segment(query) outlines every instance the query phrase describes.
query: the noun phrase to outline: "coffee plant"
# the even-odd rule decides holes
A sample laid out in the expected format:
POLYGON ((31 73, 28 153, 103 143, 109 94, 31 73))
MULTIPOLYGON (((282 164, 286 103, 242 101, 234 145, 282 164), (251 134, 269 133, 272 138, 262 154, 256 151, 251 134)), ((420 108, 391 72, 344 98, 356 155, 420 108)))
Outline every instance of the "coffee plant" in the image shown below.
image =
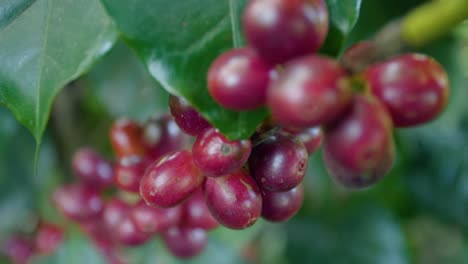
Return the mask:
POLYGON ((468 158, 467 64, 468 56, 468 0, 423 1, 323 0, 131 0, 3 0, 0 4, 0 204, 0 263, 108 263, 112 264, 167 263, 401 263, 466 263, 468 236, 468 158))

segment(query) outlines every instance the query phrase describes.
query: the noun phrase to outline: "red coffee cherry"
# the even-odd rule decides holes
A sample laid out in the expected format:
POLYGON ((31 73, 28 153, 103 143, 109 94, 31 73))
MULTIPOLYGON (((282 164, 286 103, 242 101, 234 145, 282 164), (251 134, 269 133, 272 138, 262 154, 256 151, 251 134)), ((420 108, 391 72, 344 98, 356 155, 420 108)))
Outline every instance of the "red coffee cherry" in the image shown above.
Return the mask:
POLYGON ((269 82, 269 72, 271 67, 265 64, 257 54, 251 48, 240 48, 228 51, 216 59, 211 66, 208 73, 208 89, 214 100, 224 107, 230 109, 239 111, 255 109, 265 104, 266 100, 266 93, 269 82))
POLYGON ((212 127, 185 99, 174 95, 170 95, 169 102, 170 112, 174 119, 174 120, 182 131, 192 136, 196 136, 200 133, 207 128, 212 127))
POLYGON ((36 235, 35 240, 35 245, 36 251, 42 254, 51 254, 60 247, 64 238, 64 233, 62 228, 56 225, 49 223, 42 223, 39 228, 36 235))
POLYGON ((304 195, 303 185, 301 184, 296 187, 288 191, 282 192, 272 192, 262 191, 262 218, 269 221, 276 222, 283 222, 288 220, 296 214, 302 206, 304 195))
POLYGON ((121 159, 115 164, 114 169, 114 174, 113 181, 118 188, 125 191, 135 193, 139 192, 140 181, 144 174, 146 168, 148 164, 148 162, 137 156, 129 156, 121 159))
POLYGON ((60 187, 54 192, 52 198, 55 205, 64 215, 72 220, 79 221, 92 219, 98 217, 102 211, 104 205, 97 189, 82 184, 76 183, 60 187))
POLYGON ((396 127, 404 127, 413 126, 425 123, 434 119, 440 114, 447 104, 449 93, 449 83, 447 75, 445 71, 441 65, 433 59, 425 55, 419 54, 404 54, 396 57, 382 63, 371 66, 365 73, 366 80, 372 92, 382 101, 389 111, 396 127))
POLYGON ((281 64, 297 57, 316 52, 325 40, 328 30, 328 13, 326 5, 323 0, 251 0, 244 11, 243 20, 243 25, 245 34, 249 44, 260 54, 262 58, 272 64, 281 64))
POLYGON ((296 60, 286 64, 284 71, 269 87, 267 101, 270 108, 273 119, 280 124, 287 127, 306 128, 329 123, 338 118, 344 111, 350 102, 351 94, 351 85, 346 71, 334 60, 316 55, 311 55, 296 60))
POLYGON ((326 167, 330 175, 340 184, 349 188, 362 188, 370 186, 378 181, 388 173, 393 164, 395 153, 395 148, 392 133, 392 125, 390 116, 383 105, 375 97, 360 95, 354 97, 353 103, 351 108, 342 119, 332 126, 328 127, 325 133, 323 149, 323 156, 326 167))
POLYGON ((140 156, 144 153, 142 142, 142 133, 143 131, 140 125, 134 121, 127 119, 123 118, 115 121, 112 126, 110 130, 110 138, 113 149, 117 157, 120 158, 133 155, 140 156))
POLYGON ((86 184, 100 189, 112 186, 112 179, 113 171, 111 163, 103 158, 103 157, 93 150, 88 148, 81 148, 74 154, 72 162, 73 171, 78 178, 86 184))
POLYGON ((206 204, 205 199, 201 190, 199 190, 188 200, 182 204, 183 218, 184 219, 183 226, 193 228, 201 228, 208 231, 215 228, 219 226, 218 221, 213 217, 206 204))
POLYGON ((157 233, 162 232, 173 226, 177 226, 181 222, 183 209, 182 211, 181 206, 177 206, 170 208, 160 208, 152 207, 146 204, 145 200, 141 200, 136 204, 134 205, 131 211, 131 218, 135 224, 136 228, 142 232, 149 233, 157 233))
POLYGON ((181 227, 176 226, 172 227, 163 233, 163 240, 166 246, 173 255, 179 258, 185 259, 199 255, 203 251, 206 246, 207 242, 207 233, 204 229, 198 228, 190 228, 181 226, 181 227))
POLYGON ((183 150, 181 151, 173 152, 166 155, 157 161, 151 164, 147 169, 140 183, 140 194, 147 204, 156 207, 161 207, 165 208, 175 206, 181 203, 192 195, 202 183, 203 177, 201 173, 192 161, 192 155, 189 151, 183 150))

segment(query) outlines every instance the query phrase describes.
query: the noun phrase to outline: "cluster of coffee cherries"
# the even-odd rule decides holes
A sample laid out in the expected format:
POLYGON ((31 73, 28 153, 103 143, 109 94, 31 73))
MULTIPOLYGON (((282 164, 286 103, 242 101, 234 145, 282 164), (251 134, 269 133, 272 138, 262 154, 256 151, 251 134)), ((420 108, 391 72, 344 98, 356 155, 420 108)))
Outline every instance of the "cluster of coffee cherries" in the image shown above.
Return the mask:
MULTIPOLYGON (((209 92, 215 101, 225 108, 237 111, 253 110, 266 105, 271 113, 272 120, 283 129, 297 131, 320 126, 324 132, 323 158, 330 175, 340 184, 350 188, 363 188, 372 185, 389 172, 395 160, 395 149, 392 133, 393 128, 415 126, 433 120, 444 108, 447 103, 449 88, 447 75, 441 65, 428 56, 420 54, 403 54, 378 63, 371 64, 358 73, 349 70, 336 60, 315 53, 323 43, 328 30, 328 13, 324 0, 250 0, 243 14, 243 28, 249 46, 230 50, 219 56, 210 67, 207 78, 209 92)), ((371 45, 363 43, 348 50, 344 56, 349 60, 371 45)), ((262 162, 275 164, 278 160, 270 159, 262 162)))
POLYGON ((77 222, 111 263, 127 263, 121 249, 125 246, 139 246, 158 234, 172 254, 181 258, 192 257, 202 252, 207 243, 207 232, 221 225, 234 229, 243 229, 252 225, 261 217, 269 221, 280 222, 288 220, 300 209, 303 199, 303 189, 301 182, 306 172, 308 154, 316 150, 321 141, 321 131, 317 128, 289 132, 282 130, 256 135, 255 146, 251 140, 230 140, 213 127, 183 98, 170 95, 170 114, 150 120, 143 124, 127 119, 116 120, 110 130, 110 139, 116 158, 114 162, 109 161, 92 149, 82 148, 75 153, 71 166, 79 181, 58 188, 53 195, 54 204, 67 218, 77 222))
POLYGON ((1 248, 1 253, 7 257, 12 263, 19 264, 27 264, 35 256, 43 256, 53 254, 60 246, 64 238, 63 230, 60 226, 50 222, 41 222, 33 234, 29 235, 19 234, 14 234, 4 241, 1 248))

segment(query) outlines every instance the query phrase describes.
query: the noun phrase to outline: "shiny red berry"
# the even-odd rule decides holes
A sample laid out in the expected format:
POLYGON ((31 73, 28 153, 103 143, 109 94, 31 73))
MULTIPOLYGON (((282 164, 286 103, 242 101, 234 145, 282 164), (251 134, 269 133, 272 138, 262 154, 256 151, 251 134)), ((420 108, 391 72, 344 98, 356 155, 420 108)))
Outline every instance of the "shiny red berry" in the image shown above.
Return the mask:
POLYGON ((284 131, 280 131, 269 136, 254 148, 249 159, 249 167, 251 175, 255 178, 260 188, 267 191, 277 192, 290 190, 300 184, 306 174, 308 163, 308 154, 304 144, 291 134, 284 131))
POLYGON ((200 254, 206 246, 208 238, 207 237, 207 233, 204 229, 198 228, 179 227, 175 226, 177 227, 172 227, 163 233, 163 240, 166 246, 173 255, 179 258, 183 259, 193 257, 200 254))
POLYGON ((288 220, 296 214, 302 206, 304 195, 303 185, 301 184, 296 187, 288 191, 282 192, 270 192, 262 191, 262 218, 274 222, 283 222, 288 220))
POLYGON ((325 40, 328 30, 328 13, 326 5, 323 0, 251 0, 247 6, 243 16, 243 25, 245 34, 249 44, 260 54, 262 58, 272 64, 281 64, 297 57, 316 52, 325 40))
POLYGON ((145 123, 143 129, 143 140, 145 148, 146 158, 151 161, 155 161, 167 153, 179 150, 185 148, 190 141, 190 137, 182 131, 172 117, 172 116, 167 115, 159 118, 154 118, 145 123))
POLYGON ((210 230, 215 228, 219 226, 218 221, 213 217, 206 204, 205 199, 201 190, 199 190, 188 200, 182 204, 183 218, 184 219, 183 224, 184 227, 197 228, 201 228, 206 230, 210 230))
POLYGON ((102 215, 102 226, 97 228, 105 228, 109 234, 113 234, 113 232, 123 220, 126 215, 129 211, 130 205, 121 199, 119 198, 113 198, 108 201, 105 205, 102 215))
POLYGON ((223 177, 211 178, 207 178, 205 182, 203 190, 208 208, 216 220, 221 224, 232 229, 244 229, 254 224, 260 216, 261 212, 262 202, 260 191, 255 182, 244 170, 239 170, 223 177))
POLYGON ((181 151, 173 152, 166 155, 157 161, 151 164, 147 169, 140 183, 140 194, 147 204, 157 207, 162 207, 166 208, 175 206, 181 203, 192 195, 201 184, 204 178, 199 170, 193 162, 192 155, 189 151, 183 150, 181 151))
POLYGON ((182 216, 182 210, 181 206, 178 206, 170 208, 160 208, 152 207, 146 204, 145 200, 141 200, 136 204, 134 205, 131 211, 131 217, 137 228, 139 231, 147 233, 157 233, 162 232, 173 226, 177 225, 181 222, 182 216))
POLYGON ((128 246, 138 246, 143 244, 149 240, 151 234, 140 231, 132 220, 128 210, 126 213, 118 224, 115 229, 111 231, 116 241, 123 245, 128 246))
POLYGON ((212 127, 184 98, 173 95, 170 95, 169 102, 170 112, 174 119, 174 120, 182 131, 192 136, 196 136, 200 133, 207 128, 212 127))
POLYGON ((216 177, 225 175, 235 171, 241 168, 247 160, 251 151, 251 144, 250 140, 229 140, 215 128, 211 128, 202 132, 197 138, 192 148, 193 160, 195 164, 205 176, 212 177, 216 177))
POLYGON ((118 188, 125 191, 135 193, 139 192, 140 181, 143 175, 148 164, 146 161, 137 156, 129 156, 121 159, 115 164, 114 169, 114 174, 113 181, 118 188))
POLYGON ((360 188, 367 187, 377 182, 388 173, 393 164, 395 153, 395 149, 392 134, 392 124, 390 116, 384 106, 376 98, 369 96, 359 95, 354 98, 352 106, 345 116, 335 124, 327 129, 325 133, 323 148, 323 155, 325 164, 331 176, 340 184, 349 188, 360 188))
POLYGON ((122 118, 114 122, 110 130, 110 138, 113 149, 117 157, 119 158, 136 155, 137 156, 141 156, 144 152, 142 141, 142 133, 143 131, 140 125, 134 121, 127 119, 122 118))
POLYGON ((365 73, 366 80, 372 92, 382 101, 389 111, 396 127, 404 127, 413 126, 425 123, 432 120, 438 116, 446 106, 449 94, 449 83, 447 75, 445 71, 441 65, 433 59, 425 55, 419 54, 405 54, 388 60, 382 63, 371 66, 365 73))
POLYGON ((112 185, 112 179, 113 171, 112 166, 109 161, 105 160, 103 157, 93 150, 88 148, 81 148, 74 154, 72 162, 73 171, 78 178, 86 184, 98 188, 103 188, 108 187, 112 185))
POLYGON ((300 129, 301 130, 285 129, 292 134, 303 143, 306 148, 309 155, 316 151, 320 146, 322 142, 323 137, 323 133, 322 132, 321 127, 310 127, 312 128, 300 129))
POLYGON ((52 198, 55 205, 66 217, 76 221, 88 220, 99 216, 102 211, 104 205, 97 189, 81 184, 76 183, 60 187, 54 192, 52 198))
POLYGON ((341 115, 350 102, 351 94, 351 85, 346 71, 334 60, 324 57, 316 55, 310 55, 296 60, 286 64, 284 71, 277 80, 271 83, 268 92, 268 105, 270 108, 273 119, 280 124, 287 127, 304 128, 316 126, 328 123, 333 121, 341 115))
POLYGON ((208 89, 210 94, 217 103, 226 108, 239 111, 255 109, 265 104, 266 100, 266 93, 269 82, 269 74, 271 67, 265 64, 251 48, 240 48, 231 50, 223 54, 214 61, 209 70, 208 75, 208 89))

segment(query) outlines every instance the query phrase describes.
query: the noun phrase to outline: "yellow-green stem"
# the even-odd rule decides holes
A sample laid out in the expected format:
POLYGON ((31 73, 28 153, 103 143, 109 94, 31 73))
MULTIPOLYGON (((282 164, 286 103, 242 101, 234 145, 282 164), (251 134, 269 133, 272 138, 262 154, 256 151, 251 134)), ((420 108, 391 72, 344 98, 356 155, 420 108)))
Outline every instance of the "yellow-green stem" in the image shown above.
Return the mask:
POLYGON ((435 39, 447 34, 452 28, 466 19, 468 19, 468 0, 433 0, 417 8, 408 14, 402 21, 402 38, 406 45, 413 48, 418 48, 423 46, 435 39))

